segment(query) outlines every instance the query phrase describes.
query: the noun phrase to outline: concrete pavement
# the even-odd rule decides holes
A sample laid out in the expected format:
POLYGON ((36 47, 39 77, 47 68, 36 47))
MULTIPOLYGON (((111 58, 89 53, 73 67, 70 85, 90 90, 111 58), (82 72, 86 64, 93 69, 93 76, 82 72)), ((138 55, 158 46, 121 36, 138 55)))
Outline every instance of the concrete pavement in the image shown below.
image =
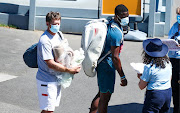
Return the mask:
MULTIPOLYGON (((2 82, 0 82, 0 105, 1 113, 39 113, 40 111, 38 101, 35 76, 37 71, 37 69, 28 68, 23 61, 22 56, 25 50, 31 45, 37 42, 40 36, 44 32, 40 31, 29 31, 16 29, 12 29, 4 28, 0 27, 0 73, 4 73, 10 75, 17 76, 17 78, 2 82)), ((115 90, 109 103, 108 113, 141 113, 143 105, 144 95, 145 90, 140 90, 137 85, 139 81, 136 75, 136 72, 131 68, 130 63, 133 62, 141 62, 142 42, 125 41, 123 50, 121 55, 122 65, 125 73, 128 80, 128 86, 124 87, 120 87, 120 79, 117 73, 116 80, 115 90)), ((66 89, 62 89, 62 96, 60 106, 56 108, 55 113, 88 113, 91 102, 93 98, 96 94, 98 90, 96 77, 92 78, 87 77, 82 70, 79 74, 75 75, 75 77, 70 87, 66 89)), ((69 42, 71 47, 75 50, 75 49, 79 49, 80 45, 81 35, 64 34, 65 38, 67 38, 69 42)))

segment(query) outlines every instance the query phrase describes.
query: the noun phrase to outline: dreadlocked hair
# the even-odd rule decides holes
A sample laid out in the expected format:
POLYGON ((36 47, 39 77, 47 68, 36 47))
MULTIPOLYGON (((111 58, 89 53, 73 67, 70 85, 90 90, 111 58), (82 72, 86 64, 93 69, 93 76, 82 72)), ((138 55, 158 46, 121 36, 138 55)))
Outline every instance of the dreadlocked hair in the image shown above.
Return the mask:
POLYGON ((169 63, 170 62, 169 58, 165 55, 164 57, 153 57, 149 56, 143 49, 142 56, 144 57, 142 59, 144 64, 151 64, 152 62, 152 65, 150 66, 156 65, 156 67, 165 68, 166 67, 166 63, 169 63))

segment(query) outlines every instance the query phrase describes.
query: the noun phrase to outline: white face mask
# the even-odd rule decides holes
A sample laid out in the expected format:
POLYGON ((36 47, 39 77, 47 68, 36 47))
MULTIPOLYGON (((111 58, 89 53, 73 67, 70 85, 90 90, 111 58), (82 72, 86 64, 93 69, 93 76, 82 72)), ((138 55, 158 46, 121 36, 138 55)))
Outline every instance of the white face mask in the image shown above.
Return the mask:
POLYGON ((124 17, 126 18, 122 18, 120 24, 122 26, 127 26, 129 22, 129 17, 124 17))

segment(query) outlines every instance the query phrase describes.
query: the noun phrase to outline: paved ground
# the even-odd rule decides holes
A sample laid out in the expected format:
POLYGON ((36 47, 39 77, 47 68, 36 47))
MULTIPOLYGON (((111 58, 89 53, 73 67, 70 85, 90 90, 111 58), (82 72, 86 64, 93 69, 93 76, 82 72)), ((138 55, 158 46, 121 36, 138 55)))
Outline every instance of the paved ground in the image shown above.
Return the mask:
MULTIPOLYGON (((35 76, 37 69, 33 69, 29 68, 25 65, 23 61, 22 56, 25 50, 31 45, 38 41, 39 37, 42 33, 42 31, 31 31, 12 29, 4 28, 0 27, 0 71, 0 75, 12 75, 18 77, 7 81, 0 82, 0 105, 1 113, 39 113, 40 111, 38 104, 38 101, 35 76)), ((120 80, 119 76, 117 76, 115 88, 115 91, 109 104, 108 113, 140 113, 143 105, 144 95, 145 90, 141 91, 138 87, 138 80, 136 76, 136 72, 131 68, 130 63, 133 62, 141 62, 142 42, 125 41, 124 46, 121 57, 123 68, 125 73, 128 80, 128 87, 122 87, 118 84, 120 84, 120 80)), ((97 84, 96 77, 92 78, 87 77, 81 69, 81 72, 76 75, 70 87, 62 90, 62 97, 60 107, 57 108, 55 113, 88 113, 88 109, 94 96, 98 90, 97 84)), ((65 34, 63 35, 69 40, 70 46, 75 49, 78 49, 80 46, 81 35, 65 34)))

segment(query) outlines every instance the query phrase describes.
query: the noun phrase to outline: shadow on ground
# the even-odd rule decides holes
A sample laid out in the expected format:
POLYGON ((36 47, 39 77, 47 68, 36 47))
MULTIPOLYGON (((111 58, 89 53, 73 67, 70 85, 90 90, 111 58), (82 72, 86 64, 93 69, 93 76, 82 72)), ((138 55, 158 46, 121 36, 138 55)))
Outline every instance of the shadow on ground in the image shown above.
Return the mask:
MULTIPOLYGON (((108 113, 142 113, 143 104, 135 103, 131 103, 127 104, 117 105, 112 106, 108 106, 108 113)), ((172 113, 173 109, 174 108, 171 108, 171 112, 169 113, 172 113)))

